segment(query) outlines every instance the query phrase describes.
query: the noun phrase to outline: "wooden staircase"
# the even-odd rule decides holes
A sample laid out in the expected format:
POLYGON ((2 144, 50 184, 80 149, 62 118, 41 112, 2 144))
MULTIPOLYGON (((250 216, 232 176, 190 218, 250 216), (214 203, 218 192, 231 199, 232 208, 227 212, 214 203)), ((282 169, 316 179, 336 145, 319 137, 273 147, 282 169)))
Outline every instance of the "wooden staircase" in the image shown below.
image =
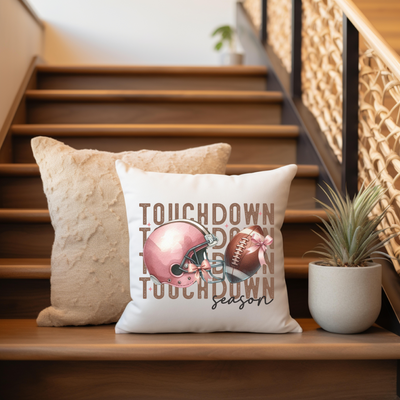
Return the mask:
POLYGON ((89 148, 114 152, 143 149, 174 150, 220 142, 230 143, 233 149, 227 174, 239 174, 271 169, 296 161, 296 146, 299 130, 298 126, 282 125, 283 93, 267 90, 267 69, 262 67, 64 67, 39 66, 1 154, 0 182, 0 390, 7 399, 119 399, 132 398, 149 399, 260 398, 335 399, 340 398, 393 399, 396 391, 396 359, 400 358, 400 338, 376 326, 362 335, 341 336, 322 331, 310 317, 307 304, 307 276, 309 259, 301 256, 319 242, 311 230, 324 214, 315 208, 316 184, 320 169, 315 165, 300 165, 291 190, 283 231, 285 250, 285 268, 292 316, 298 319, 305 334, 272 335, 244 334, 114 335, 112 326, 65 328, 37 328, 34 320, 41 309, 50 305, 50 254, 54 236, 38 169, 31 152, 30 139, 38 135, 50 136, 78 149, 89 148))

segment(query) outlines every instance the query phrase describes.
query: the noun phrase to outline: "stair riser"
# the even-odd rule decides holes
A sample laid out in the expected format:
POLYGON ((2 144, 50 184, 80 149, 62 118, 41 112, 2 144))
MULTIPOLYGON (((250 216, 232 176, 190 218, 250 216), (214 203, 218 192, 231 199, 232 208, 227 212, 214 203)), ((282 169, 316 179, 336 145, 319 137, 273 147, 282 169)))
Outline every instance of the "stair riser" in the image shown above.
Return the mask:
MULTIPOLYGON (((0 319, 21 319, 32 318, 36 319, 40 311, 49 306, 50 306, 50 279, 0 279, 0 319)), ((308 307, 308 279, 288 279, 287 282, 289 302, 291 314, 294 318, 311 318, 308 307)))
POLYGON ((363 360, 293 361, 289 360, 247 361, 232 361, 102 361, 0 361, 1 376, 0 383, 4 399, 79 400, 141 399, 152 400, 202 400, 206 399, 235 400, 261 399, 278 400, 290 399, 315 400, 359 399, 368 400, 392 400, 396 398, 396 360, 363 360))
MULTIPOLYGON (((84 137, 80 138, 70 137, 61 137, 56 139, 77 149, 96 149, 102 151, 118 152, 129 151, 136 151, 144 149, 154 150, 171 151, 182 150, 199 146, 209 145, 215 143, 229 143, 232 147, 232 153, 229 162, 233 164, 265 164, 266 162, 270 164, 284 164, 295 163, 296 159, 296 139, 242 138, 212 137, 211 138, 193 137, 143 137, 124 137, 114 138, 110 137, 96 138, 92 138, 84 137)), ((30 141, 31 137, 14 137, 13 142, 14 162, 21 163, 35 163, 33 156, 30 141)))
POLYGON ((93 75, 87 74, 62 74, 38 73, 37 80, 37 89, 58 90, 241 90, 262 91, 266 90, 266 78, 261 76, 257 77, 229 76, 186 76, 182 75, 178 76, 155 75, 151 75, 97 74, 93 75))
MULTIPOLYGON (((0 226, 0 258, 50 258, 52 246, 54 239, 54 231, 50 223, 2 223, 0 226)), ((283 226, 282 232, 285 245, 285 257, 302 257, 305 252, 315 247, 321 240, 310 230, 315 228, 315 224, 297 223, 288 223, 283 226)))
MULTIPOLYGON (((43 191, 42 181, 39 176, 35 177, 6 177, 0 178, 0 208, 43 209, 47 208, 47 201, 43 191)), ((292 184, 289 198, 288 209, 312 209, 316 206, 313 198, 315 195, 315 179, 295 179, 292 184)))
POLYGON ((0 319, 15 319, 36 318, 41 310, 51 305, 50 304, 50 279, 0 279, 0 319))
POLYGON ((29 100, 27 108, 27 123, 45 124, 88 123, 117 123, 122 124, 137 123, 172 124, 177 123, 186 124, 281 124, 281 104, 271 103, 204 103, 178 102, 171 103, 165 102, 70 102, 58 101, 54 102, 29 100))

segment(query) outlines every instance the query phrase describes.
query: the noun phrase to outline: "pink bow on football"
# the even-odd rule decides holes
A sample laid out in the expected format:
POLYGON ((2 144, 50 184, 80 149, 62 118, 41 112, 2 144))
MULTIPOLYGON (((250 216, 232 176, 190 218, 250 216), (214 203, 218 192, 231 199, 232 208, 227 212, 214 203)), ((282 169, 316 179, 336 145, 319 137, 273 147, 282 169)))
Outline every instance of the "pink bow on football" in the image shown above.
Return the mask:
POLYGON ((189 263, 188 268, 188 272, 191 273, 195 272, 195 277, 199 285, 201 277, 200 271, 201 272, 203 277, 206 282, 210 279, 211 279, 209 274, 208 274, 207 270, 211 270, 211 266, 208 260, 203 260, 203 261, 200 266, 194 265, 196 264, 189 263))
POLYGON ((260 264, 262 267, 266 263, 265 258, 266 246, 272 244, 273 240, 269 235, 265 237, 255 232, 254 232, 252 236, 252 242, 256 244, 248 249, 249 251, 253 251, 257 249, 258 247, 258 256, 260 264))

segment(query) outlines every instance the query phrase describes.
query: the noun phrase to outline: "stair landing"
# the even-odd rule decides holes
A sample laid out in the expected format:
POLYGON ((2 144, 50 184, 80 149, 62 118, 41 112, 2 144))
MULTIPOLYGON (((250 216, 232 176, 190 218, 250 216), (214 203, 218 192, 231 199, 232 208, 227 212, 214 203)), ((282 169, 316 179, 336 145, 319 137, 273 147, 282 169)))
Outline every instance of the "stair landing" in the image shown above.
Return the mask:
POLYGON ((363 334, 345 335, 333 334, 322 330, 313 319, 298 319, 304 333, 298 334, 217 333, 169 334, 114 334, 114 325, 60 328, 37 327, 35 320, 0 320, 0 360, 145 360, 149 361, 172 360, 359 360, 400 359, 400 337, 375 325, 363 334))

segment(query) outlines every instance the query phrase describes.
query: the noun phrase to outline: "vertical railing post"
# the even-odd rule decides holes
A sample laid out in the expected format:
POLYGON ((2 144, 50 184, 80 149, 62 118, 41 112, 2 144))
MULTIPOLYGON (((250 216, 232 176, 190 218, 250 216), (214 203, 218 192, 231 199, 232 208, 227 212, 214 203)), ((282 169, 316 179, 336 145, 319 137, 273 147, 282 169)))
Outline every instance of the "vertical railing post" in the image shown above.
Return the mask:
POLYGON ((343 99, 342 97, 343 110, 342 121, 343 119, 342 134, 342 183, 341 188, 343 193, 347 192, 351 198, 358 192, 358 94, 359 72, 359 33, 350 20, 343 13, 343 52, 342 56, 343 62, 343 99))
POLYGON ((302 0, 292 0, 292 46, 291 59, 292 63, 291 68, 291 82, 290 86, 291 92, 291 96, 294 98, 301 98, 301 76, 302 62, 301 57, 302 35, 302 0))
POLYGON ((260 35, 260 39, 264 46, 266 44, 267 40, 267 0, 261 0, 261 18, 260 35))

